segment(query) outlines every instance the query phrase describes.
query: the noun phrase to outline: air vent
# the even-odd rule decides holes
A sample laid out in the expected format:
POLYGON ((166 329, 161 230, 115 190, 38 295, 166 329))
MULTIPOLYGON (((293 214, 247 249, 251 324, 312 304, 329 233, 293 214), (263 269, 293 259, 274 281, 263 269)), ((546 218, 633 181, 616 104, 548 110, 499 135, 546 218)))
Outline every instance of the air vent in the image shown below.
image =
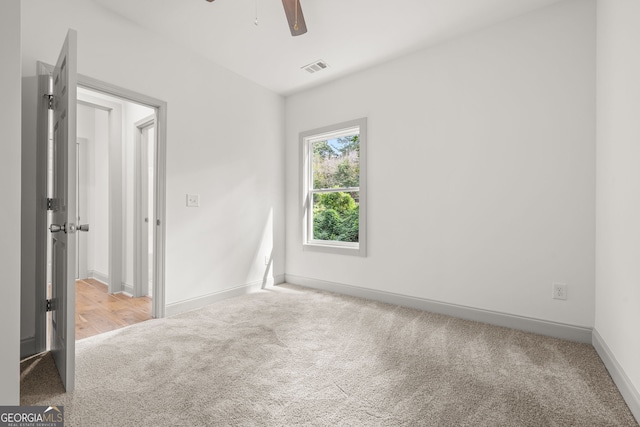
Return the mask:
POLYGON ((326 62, 322 60, 319 60, 302 67, 302 69, 312 74, 313 73, 320 71, 327 68, 328 66, 326 62))

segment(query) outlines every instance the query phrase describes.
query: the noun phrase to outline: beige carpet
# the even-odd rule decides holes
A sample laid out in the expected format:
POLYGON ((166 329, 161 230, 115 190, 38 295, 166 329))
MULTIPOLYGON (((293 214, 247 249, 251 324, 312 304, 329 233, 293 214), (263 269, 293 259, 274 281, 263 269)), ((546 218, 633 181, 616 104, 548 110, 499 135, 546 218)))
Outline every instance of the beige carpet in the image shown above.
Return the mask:
POLYGON ((404 308, 287 285, 236 298, 171 318, 154 320, 77 342, 77 387, 74 393, 63 394, 59 382, 51 380, 51 357, 39 357, 23 363, 22 404, 65 405, 66 426, 337 426, 638 426, 593 348, 585 345, 404 308))

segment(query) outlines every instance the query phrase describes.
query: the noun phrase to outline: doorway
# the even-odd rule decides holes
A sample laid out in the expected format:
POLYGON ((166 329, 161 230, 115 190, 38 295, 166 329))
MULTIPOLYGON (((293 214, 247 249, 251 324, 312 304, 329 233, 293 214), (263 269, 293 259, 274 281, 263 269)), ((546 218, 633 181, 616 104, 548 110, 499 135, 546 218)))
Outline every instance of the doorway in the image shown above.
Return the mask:
MULTIPOLYGON (((148 319, 164 317, 164 246, 166 122, 166 104, 162 101, 78 74, 77 113, 78 117, 75 172, 77 208, 75 219, 78 225, 88 224, 89 233, 76 233, 74 239, 77 247, 74 272, 76 280, 76 323, 85 321, 92 326, 82 331, 76 328, 76 338, 80 339, 148 319), (134 212, 139 197, 135 192, 145 190, 146 209, 143 213, 134 212), (146 246, 141 250, 136 240, 136 235, 145 235, 146 246), (144 284, 136 278, 137 271, 145 271, 144 284), (143 214, 146 221, 143 226, 135 221, 143 214), (146 155, 142 156, 141 141, 145 144, 146 155), (146 258, 135 254, 146 250, 146 258), (139 173, 142 166, 146 169, 147 175, 139 173), (98 307, 94 302, 105 303, 106 307, 98 307), (115 135, 121 137, 117 144, 115 135), (138 164, 143 159, 147 165, 138 164), (109 316, 114 323, 109 325, 109 316)), ((36 292, 39 306, 48 307, 47 300, 55 299, 47 287, 51 281, 50 264, 45 253, 39 252, 36 260, 38 281, 36 292)), ((46 166, 51 155, 51 133, 46 122, 50 115, 44 102, 40 109, 38 139, 38 163, 46 166)), ((50 349, 47 339, 47 319, 51 319, 44 309, 37 311, 36 328, 36 353, 50 349)), ((38 222, 46 227, 38 227, 38 239, 45 248, 51 245, 47 228, 51 224, 48 204, 44 203, 39 209, 38 222)), ((39 62, 39 92, 50 93, 52 67, 39 62)), ((50 167, 44 166, 47 173, 39 176, 37 186, 39 200, 47 200, 51 183, 50 167)))

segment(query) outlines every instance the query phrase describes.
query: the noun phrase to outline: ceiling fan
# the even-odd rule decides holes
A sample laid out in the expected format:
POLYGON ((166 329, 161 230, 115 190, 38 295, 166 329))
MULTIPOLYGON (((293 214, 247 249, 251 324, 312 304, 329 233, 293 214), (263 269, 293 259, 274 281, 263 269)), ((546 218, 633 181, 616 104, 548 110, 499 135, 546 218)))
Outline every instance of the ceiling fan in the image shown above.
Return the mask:
MULTIPOLYGON (((301 35, 307 32, 307 29, 303 14, 301 9, 300 0, 282 0, 290 31, 292 36, 296 36, 301 35)), ((209 2, 213 2, 215 0, 206 0, 209 2)))

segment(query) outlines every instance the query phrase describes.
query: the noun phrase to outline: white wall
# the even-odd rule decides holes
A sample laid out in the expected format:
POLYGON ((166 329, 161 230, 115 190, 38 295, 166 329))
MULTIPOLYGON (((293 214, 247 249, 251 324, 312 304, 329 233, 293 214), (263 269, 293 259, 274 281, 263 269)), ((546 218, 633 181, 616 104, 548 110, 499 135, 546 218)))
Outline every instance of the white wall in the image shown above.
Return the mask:
MULTIPOLYGON (((166 253, 166 302, 170 304, 198 298, 248 284, 259 283, 274 275, 265 273, 264 256, 273 253, 276 276, 284 274, 284 101, 281 97, 208 61, 201 59, 161 37, 146 31, 90 2, 79 0, 32 0, 22 4, 23 76, 34 86, 36 60, 54 63, 68 27, 78 30, 78 70, 82 74, 166 101, 168 106, 166 253), (201 195, 201 208, 185 208, 186 193, 196 193, 201 195)), ((23 90, 25 123, 35 124, 35 90, 28 87, 23 90)), ((35 141, 35 131, 26 126, 22 144, 30 150, 35 141)), ((22 336, 33 335, 32 317, 23 319, 22 336)), ((22 284, 26 294, 33 295, 33 277, 25 277, 22 284)), ((30 156, 27 174, 35 174, 35 159, 30 156)), ((34 252, 33 243, 26 241, 25 253, 34 252)), ((34 304, 26 298, 24 305, 34 304)), ((28 187, 24 194, 34 193, 28 187)))
POLYGON ((640 52, 637 45, 640 35, 638 20, 640 13, 640 2, 633 0, 598 1, 597 128, 597 159, 596 308, 595 328, 625 373, 635 391, 635 403, 636 417, 640 416, 640 336, 638 329, 640 317, 640 166, 640 52))
POLYGON ((91 232, 87 233, 81 233, 79 237, 86 241, 86 269, 91 277, 97 277, 103 280, 108 279, 109 271, 109 172, 108 168, 109 136, 109 115, 107 111, 80 104, 77 109, 77 137, 87 139, 87 159, 86 176, 80 178, 87 188, 86 194, 87 210, 84 214, 83 223, 89 223, 91 232))
POLYGON ((93 188, 90 196, 91 204, 91 216, 89 221, 91 232, 86 234, 91 237, 91 253, 89 269, 94 275, 98 273, 102 278, 109 278, 109 160, 109 113, 103 110, 95 109, 95 135, 92 156, 93 167, 92 171, 92 178, 93 188))
POLYGON ((595 84, 595 1, 564 2, 290 97, 286 101, 287 175, 287 277, 309 278, 591 328, 594 322, 595 84), (367 116, 369 129, 368 172, 368 256, 364 258, 305 252, 301 248, 299 151, 298 132, 367 116), (568 283, 568 301, 551 299, 551 282, 568 283))
POLYGON ((0 243, 0 269, 2 273, 0 281, 0 366, 0 405, 19 405, 19 368, 20 346, 18 324, 20 317, 20 306, 16 303, 20 298, 20 267, 21 257, 18 248, 20 247, 21 207, 20 183, 21 177, 21 146, 20 77, 21 57, 20 48, 21 44, 20 31, 20 0, 5 0, 0 3, 0 55, 3 65, 0 69, 0 91, 4 99, 0 106, 0 138, 2 142, 2 152, 0 172, 0 199, 3 207, 0 211, 0 243))

